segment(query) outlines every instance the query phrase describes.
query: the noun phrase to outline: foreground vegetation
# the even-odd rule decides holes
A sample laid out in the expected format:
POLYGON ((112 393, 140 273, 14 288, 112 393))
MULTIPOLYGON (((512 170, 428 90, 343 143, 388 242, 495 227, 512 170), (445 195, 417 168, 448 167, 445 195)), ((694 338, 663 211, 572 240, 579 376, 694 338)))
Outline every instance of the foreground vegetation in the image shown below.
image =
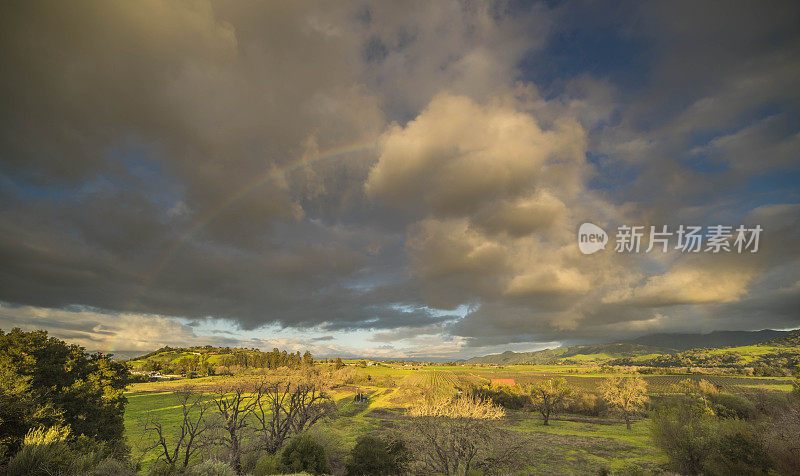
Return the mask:
MULTIPOLYGON (((680 368, 654 374, 652 368, 585 364, 539 365, 439 364, 337 360, 320 361, 298 354, 238 349, 161 349, 130 364, 138 373, 147 362, 160 361, 170 366, 193 355, 213 371, 203 375, 189 367, 172 381, 150 370, 122 394, 112 378, 86 377, 107 393, 108 401, 124 405, 124 433, 117 437, 72 426, 74 405, 58 407, 59 420, 29 420, 26 431, 14 433, 17 447, 6 444, 5 466, 7 474, 253 474, 515 474, 798 474, 800 455, 800 392, 794 376, 768 377, 680 368)), ((17 376, 17 399, 25 400, 28 391, 45 413, 55 404, 23 386, 30 372, 10 359, 3 359, 3 371, 17 376)), ((14 331, 0 337, 19 357, 32 336, 14 331)), ((47 338, 52 352, 62 345, 78 356, 80 350, 47 338)), ((21 360, 36 368, 44 353, 40 352, 21 360)), ((60 357, 48 360, 56 370, 60 357)))

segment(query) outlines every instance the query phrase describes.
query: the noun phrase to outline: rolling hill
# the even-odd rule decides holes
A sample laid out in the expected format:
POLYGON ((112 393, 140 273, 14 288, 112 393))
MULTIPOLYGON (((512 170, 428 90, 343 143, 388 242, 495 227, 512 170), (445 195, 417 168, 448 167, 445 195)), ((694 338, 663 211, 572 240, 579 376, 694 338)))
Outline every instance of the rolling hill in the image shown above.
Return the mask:
POLYGON ((179 348, 165 347, 128 361, 130 368, 135 371, 152 372, 158 372, 166 374, 185 374, 194 373, 200 375, 213 375, 220 372, 229 372, 231 367, 244 368, 260 368, 297 367, 304 364, 313 362, 313 358, 309 352, 302 356, 299 351, 294 353, 275 349, 270 352, 263 352, 257 349, 204 346, 179 348))
POLYGON ((788 336, 793 331, 782 331, 766 329, 757 331, 716 331, 705 334, 671 333, 665 333, 651 334, 622 342, 658 347, 673 349, 681 351, 700 348, 711 348, 743 346, 756 344, 788 336))
MULTIPOLYGON (((782 375, 800 364, 800 330, 793 331, 757 331, 749 334, 720 332, 716 334, 716 339, 728 342, 751 342, 754 336, 762 336, 768 339, 744 345, 728 345, 712 347, 705 346, 682 351, 668 348, 632 343, 621 343, 584 346, 571 346, 532 352, 516 353, 512 351, 468 359, 467 364, 487 364, 500 365, 523 364, 569 364, 582 363, 586 364, 631 365, 653 367, 708 367, 751 368, 759 375, 782 375)), ((669 339, 655 339, 659 342, 669 343, 669 339)))
POLYGON ((616 359, 644 356, 653 356, 671 354, 677 352, 671 349, 628 343, 616 343, 596 345, 563 347, 532 352, 525 352, 519 353, 508 351, 501 354, 496 354, 472 358, 466 361, 467 364, 495 364, 499 365, 522 364, 537 364, 541 365, 550 364, 581 363, 601 363, 616 359))

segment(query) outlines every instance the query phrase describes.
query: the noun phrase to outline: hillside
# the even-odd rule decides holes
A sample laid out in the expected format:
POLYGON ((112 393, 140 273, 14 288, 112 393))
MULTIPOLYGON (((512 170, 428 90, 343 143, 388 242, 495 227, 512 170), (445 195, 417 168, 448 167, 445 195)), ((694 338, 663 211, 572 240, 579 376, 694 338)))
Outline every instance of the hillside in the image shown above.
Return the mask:
POLYGON ((683 351, 700 348, 712 348, 742 346, 752 345, 788 336, 793 331, 781 331, 766 329, 757 331, 716 331, 704 334, 670 333, 651 334, 622 342, 672 349, 683 351))
POLYGON ((792 331, 784 333, 779 337, 751 345, 731 346, 712 348, 697 348, 669 355, 638 356, 622 358, 611 361, 610 365, 633 365, 655 367, 702 367, 753 368, 753 374, 767 376, 779 376, 795 369, 800 365, 800 331, 792 331))
POLYGON ((782 335, 782 336, 765 341, 763 344, 767 345, 784 346, 800 346, 800 330, 796 330, 792 331, 789 331, 782 335))
POLYGON ((671 354, 676 352, 670 349, 627 343, 616 343, 596 345, 563 347, 555 349, 547 349, 540 351, 519 353, 508 351, 501 354, 496 354, 472 358, 465 362, 469 364, 494 364, 499 365, 522 364, 536 364, 540 365, 553 364, 584 363, 595 363, 599 364, 616 359, 646 356, 654 357, 660 355, 671 354))
POLYGON ((148 353, 147 351, 131 350, 116 350, 112 351, 87 349, 87 353, 94 353, 98 352, 111 355, 112 360, 117 361, 125 361, 135 359, 140 357, 148 353))
MULTIPOLYGON (((749 368, 759 375, 782 375, 800 364, 800 330, 792 331, 775 331, 767 330, 748 333, 726 332, 707 334, 705 336, 713 335, 712 340, 730 342, 749 342, 757 336, 767 337, 765 340, 744 345, 728 345, 712 347, 705 346, 682 351, 669 348, 632 343, 620 343, 585 346, 571 346, 532 352, 516 353, 511 351, 469 359, 466 364, 486 364, 497 365, 530 364, 544 365, 551 364, 601 364, 626 366, 631 365, 653 367, 702 367, 749 368)), ((680 334, 661 334, 670 338, 660 338, 656 335, 651 336, 653 341, 667 343, 680 334)), ((701 334, 688 334, 687 342, 696 341, 690 336, 704 336, 701 334)))
POLYGON ((164 374, 181 374, 212 375, 231 372, 232 368, 265 368, 274 369, 280 367, 288 367, 293 368, 305 364, 313 363, 313 356, 308 352, 302 355, 299 351, 294 353, 281 351, 277 348, 270 352, 263 352, 257 349, 250 349, 206 346, 200 347, 172 348, 168 346, 128 361, 131 370, 143 372, 158 372, 164 374))

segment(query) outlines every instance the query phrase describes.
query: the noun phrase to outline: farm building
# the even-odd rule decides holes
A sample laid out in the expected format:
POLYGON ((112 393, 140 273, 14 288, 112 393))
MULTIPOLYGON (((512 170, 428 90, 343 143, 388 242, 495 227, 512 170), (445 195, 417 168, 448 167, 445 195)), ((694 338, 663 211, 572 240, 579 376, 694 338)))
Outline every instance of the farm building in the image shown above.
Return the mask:
POLYGON ((515 383, 514 379, 505 379, 500 378, 496 379, 491 379, 491 386, 513 386, 516 384, 515 383))

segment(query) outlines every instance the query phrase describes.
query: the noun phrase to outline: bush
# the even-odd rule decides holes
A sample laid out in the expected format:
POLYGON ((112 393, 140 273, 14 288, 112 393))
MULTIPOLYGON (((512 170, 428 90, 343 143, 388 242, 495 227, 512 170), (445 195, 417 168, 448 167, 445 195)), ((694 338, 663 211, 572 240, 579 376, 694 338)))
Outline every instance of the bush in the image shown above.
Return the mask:
POLYGON ((148 473, 149 476, 173 476, 176 472, 175 467, 163 460, 159 460, 152 464, 148 473))
POLYGON ((112 458, 106 458, 97 465, 92 471, 88 472, 88 476, 136 476, 136 471, 127 464, 112 458))
POLYGON ((593 393, 578 393, 567 403, 566 410, 569 413, 597 417, 607 410, 606 402, 599 396, 593 393))
POLYGON ((708 396, 712 409, 717 416, 721 418, 735 418, 747 420, 753 418, 757 415, 757 410, 755 405, 748 399, 735 395, 723 393, 717 393, 708 396))
POLYGON ((188 471, 188 475, 195 476, 236 476, 235 471, 227 463, 216 460, 208 460, 194 466, 188 471))
POLYGON ((767 474, 771 466, 768 456, 752 430, 743 420, 729 420, 714 423, 710 453, 702 465, 707 475, 754 475, 767 474))
POLYGON ((320 426, 315 426, 307 430, 307 434, 318 443, 323 446, 330 470, 334 474, 343 474, 345 470, 345 463, 350 453, 345 449, 349 446, 342 436, 329 428, 320 426))
POLYGON ((23 445, 20 449, 10 460, 6 471, 8 476, 45 476, 67 472, 75 456, 68 446, 67 440, 70 431, 68 427, 57 427, 30 429, 24 439, 23 445))
POLYGON ((281 462, 283 466, 289 470, 296 472, 307 472, 317 475, 331 472, 327 461, 324 447, 306 434, 300 434, 293 438, 283 450, 281 454, 281 462))
POLYGON ((507 386, 501 387, 496 387, 485 386, 481 387, 473 387, 467 392, 481 400, 489 400, 495 405, 508 409, 515 410, 522 410, 526 408, 530 405, 530 396, 516 391, 512 388, 507 386))
POLYGON ((795 401, 785 407, 776 407, 770 418, 766 420, 760 429, 761 440, 774 465, 776 470, 782 474, 791 475, 800 475, 800 401, 795 401))
POLYGON ((253 472, 253 476, 267 476, 279 474, 283 474, 284 468, 279 455, 272 455, 264 452, 258 459, 253 472))
POLYGON ((745 395, 751 403, 753 403, 758 414, 765 415, 771 415, 778 409, 785 409, 792 406, 790 399, 791 394, 782 392, 776 392, 759 389, 757 390, 752 390, 745 395))
POLYGON ((460 418, 467 418, 483 420, 496 420, 501 418, 505 415, 505 411, 501 407, 494 404, 489 400, 484 400, 478 397, 466 395, 453 398, 432 394, 426 394, 424 402, 411 408, 406 414, 415 417, 437 417, 460 418))
POLYGON ((348 476, 392 475, 404 473, 407 469, 410 459, 410 452, 402 440, 394 439, 389 441, 373 436, 361 436, 351 452, 346 465, 346 471, 348 476))
POLYGON ((651 431, 654 443, 667 454, 672 469, 682 474, 699 474, 703 468, 703 461, 709 450, 708 417, 704 408, 683 399, 673 399, 667 401, 653 412, 651 431))
POLYGON ((11 459, 6 470, 8 475, 31 475, 76 474, 101 476, 105 475, 124 476, 133 473, 131 468, 124 463, 113 459, 112 446, 82 435, 76 438, 71 438, 69 427, 56 426, 49 428, 38 428, 29 430, 23 441, 23 446, 11 459))
POLYGON ((770 465, 765 450, 752 429, 745 421, 733 419, 718 419, 703 406, 693 399, 678 398, 669 400, 653 412, 652 427, 653 440, 668 456, 672 469, 682 474, 698 474, 702 473, 712 475, 741 474, 766 474, 770 465))

